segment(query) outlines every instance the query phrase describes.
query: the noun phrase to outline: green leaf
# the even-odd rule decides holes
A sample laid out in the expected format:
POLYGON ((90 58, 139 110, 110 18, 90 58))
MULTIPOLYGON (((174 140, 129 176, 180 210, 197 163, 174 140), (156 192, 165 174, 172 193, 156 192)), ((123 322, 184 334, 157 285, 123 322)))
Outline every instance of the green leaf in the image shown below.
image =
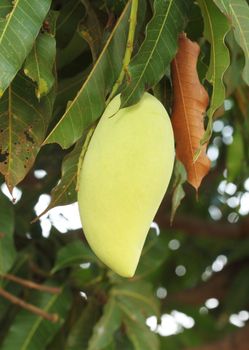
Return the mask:
POLYGON ((10 190, 23 179, 32 166, 39 150, 52 114, 53 100, 53 91, 39 102, 35 96, 34 83, 23 75, 18 74, 0 101, 0 155, 1 159, 0 164, 0 172, 5 176, 5 180, 10 190))
POLYGON ((226 164, 228 173, 228 177, 227 181, 235 182, 233 180, 237 180, 243 168, 245 158, 244 151, 244 145, 242 135, 239 129, 236 129, 233 136, 233 140, 232 144, 228 146, 226 164))
POLYGON ((204 21, 204 35, 205 37, 211 45, 210 62, 206 77, 208 81, 212 86, 212 95, 209 108, 207 112, 208 116, 208 125, 202 141, 203 143, 207 142, 211 135, 212 129, 212 119, 215 112, 222 104, 225 98, 225 86, 223 82, 223 76, 228 67, 230 62, 229 51, 224 41, 227 34, 230 28, 227 18, 222 14, 217 6, 213 2, 213 0, 197 0, 200 7, 204 21))
POLYGON ((157 335, 149 330, 145 323, 147 317, 154 315, 159 316, 159 312, 158 301, 153 293, 151 284, 141 281, 128 281, 115 285, 110 292, 111 298, 114 297, 123 315, 122 320, 125 325, 127 335, 133 344, 135 350, 145 350, 158 349, 159 344, 157 335))
POLYGON ((0 23, 4 17, 8 15, 7 14, 11 11, 12 5, 13 7, 11 0, 1 0, 0 11, 0 23))
POLYGON ((124 335, 124 324, 122 324, 123 326, 121 329, 116 332, 115 337, 113 340, 112 344, 102 350, 134 350, 133 345, 128 337, 124 335))
POLYGON ((51 193, 51 201, 49 205, 36 219, 39 218, 52 208, 59 205, 63 205, 72 203, 77 201, 77 186, 78 172, 80 168, 94 129, 94 125, 77 143, 74 148, 72 152, 67 155, 63 161, 62 168, 62 176, 60 181, 53 189, 51 193))
POLYGON ((96 120, 99 118, 105 107, 105 97, 110 90, 118 75, 121 69, 123 56, 125 51, 127 34, 128 22, 130 6, 130 1, 125 8, 103 50, 91 72, 75 98, 70 104, 64 115, 45 140, 44 143, 50 143, 57 142, 64 148, 68 148, 81 137, 85 129, 96 120))
POLYGON ((68 154, 65 157, 62 164, 62 173, 60 181, 51 191, 51 199, 50 203, 46 209, 34 220, 36 220, 46 213, 52 208, 56 206, 69 204, 73 203, 77 201, 77 191, 76 193, 77 176, 78 164, 83 145, 83 141, 79 140, 72 151, 68 154))
POLYGON ((79 264, 78 266, 74 266, 70 274, 70 280, 72 284, 72 285, 81 290, 85 290, 86 289, 91 288, 96 285, 103 280, 104 276, 103 265, 102 268, 96 265, 92 265, 88 268, 82 268, 79 264))
POLYGON ((66 46, 72 38, 75 32, 80 21, 83 17, 85 14, 84 6, 82 5, 81 0, 66 0, 68 1, 64 1, 64 5, 63 5, 58 18, 57 27, 57 32, 56 36, 59 49, 60 48, 62 48, 66 46))
MULTIPOLYGON (((134 310, 133 318, 130 317, 128 312, 127 310, 127 314, 129 316, 124 318, 124 323, 126 328, 126 332, 128 337, 131 341, 134 347, 134 350, 158 350, 159 348, 159 340, 158 335, 154 333, 146 326, 145 321, 145 320, 136 315, 136 310, 134 310)), ((124 307, 122 310, 125 311, 124 307)))
POLYGON ((89 298, 87 304, 82 313, 73 326, 70 330, 67 340, 65 350, 78 350, 87 349, 87 345, 92 334, 93 329, 99 318, 101 309, 99 304, 95 298, 89 298))
MULTIPOLYGON (((1 297, 0 304, 0 349, 3 342, 6 334, 8 333, 10 326, 16 315, 16 306, 7 299, 1 297)), ((22 253, 16 253, 16 259, 10 270, 7 272, 16 276, 21 275, 22 277, 25 270, 25 266, 27 263, 27 254, 26 256, 22 253)), ((8 292, 17 297, 23 292, 23 287, 6 279, 1 279, 1 287, 8 292)))
POLYGON ((1 348, 3 350, 17 349, 20 350, 38 350, 45 349, 47 344, 48 344, 64 322, 64 320, 71 304, 71 295, 65 288, 60 294, 54 295, 38 292, 34 293, 30 302, 49 313, 56 313, 60 316, 59 322, 53 323, 25 310, 20 310, 12 324, 1 348))
POLYGON ((187 35, 187 37, 193 41, 197 41, 198 42, 200 38, 200 35, 203 31, 203 22, 200 9, 196 2, 194 2, 192 6, 189 14, 188 23, 186 28, 185 31, 187 35))
POLYGON ((162 0, 158 0, 154 2, 154 15, 147 27, 146 33, 146 37, 140 49, 129 65, 127 73, 127 80, 125 88, 122 93, 122 108, 133 104, 138 101, 145 89, 149 88, 156 84, 164 75, 168 66, 176 53, 178 45, 178 34, 184 29, 186 22, 186 17, 188 13, 190 4, 188 1, 174 0, 170 0, 166 1, 162 0))
POLYGON ((29 1, 25 0, 15 0, 13 3, 13 7, 9 13, 7 14, 5 18, 0 18, 0 97, 1 97, 21 67, 25 59, 30 51, 44 19, 49 9, 52 0, 33 0, 31 5, 29 1))
POLYGON ((113 335, 118 328, 120 327, 121 323, 121 311, 115 299, 111 297, 108 301, 103 310, 103 314, 102 316, 95 326, 93 330, 93 334, 89 342, 88 350, 100 350, 110 344, 113 338, 113 335))
POLYGON ((172 224, 174 218, 177 210, 182 200, 185 196, 185 192, 183 188, 183 184, 187 181, 187 174, 184 165, 178 160, 177 159, 175 163, 174 174, 173 194, 172 197, 172 204, 170 220, 171 224, 172 224))
POLYGON ((95 62, 99 54, 101 47, 102 41, 103 29, 94 8, 92 3, 88 0, 81 0, 81 1, 84 5, 87 14, 83 21, 80 23, 79 28, 79 33, 88 44, 91 50, 93 61, 95 62))
POLYGON ((117 285, 111 290, 111 295, 114 296, 120 305, 124 305, 126 308, 130 310, 131 314, 132 319, 132 314, 135 310, 140 311, 144 318, 153 315, 159 315, 158 302, 152 291, 152 287, 149 283, 141 281, 136 282, 124 282, 117 285))
MULTIPOLYGON (((74 63, 79 57, 87 51, 89 47, 88 46, 87 42, 83 39, 78 31, 75 31, 75 32, 72 38, 68 44, 65 48, 61 48, 57 47, 56 67, 58 71, 59 70, 64 69, 68 67, 74 63)), ((72 74, 77 74, 70 70, 71 74, 69 79, 74 75, 72 74)), ((82 70, 81 72, 78 74, 82 74, 82 70)), ((85 64, 84 67, 86 66, 85 64)))
POLYGON ((162 264, 168 257, 168 238, 163 234, 157 235, 155 231, 151 229, 147 237, 145 246, 144 246, 135 276, 133 277, 137 280, 138 279, 144 278, 159 268, 162 264))
POLYGON ((246 0, 214 0, 216 4, 224 14, 228 16, 229 19, 232 23, 232 27, 234 31, 235 39, 242 49, 244 53, 245 59, 245 65, 243 71, 243 78, 245 82, 249 85, 249 6, 246 0))
POLYGON ((58 85, 58 88, 56 97, 55 106, 58 108, 63 108, 63 112, 64 111, 68 102, 74 99, 83 82, 87 77, 89 73, 89 69, 88 68, 85 72, 81 72, 78 74, 72 77, 65 79, 61 80, 58 85))
POLYGON ((16 254, 13 238, 14 226, 14 216, 13 205, 0 191, 0 209, 1 207, 0 214, 0 273, 1 275, 7 272, 12 266, 15 260, 16 254))
POLYGON ((40 32, 36 40, 30 53, 26 59, 24 66, 24 73, 32 80, 37 84, 36 95, 38 99, 47 94, 51 89, 54 83, 55 79, 53 73, 53 69, 56 53, 56 43, 54 35, 55 29, 54 31, 55 24, 57 17, 57 13, 51 11, 48 16, 46 20, 50 28, 48 33, 47 31, 40 32))
POLYGON ((235 40, 233 31, 230 31, 226 37, 226 42, 229 49, 230 55, 231 63, 224 75, 224 80, 226 87, 226 95, 227 97, 231 95, 234 91, 241 83, 242 79, 242 75, 241 75, 243 67, 244 62, 243 53, 242 55, 241 49, 235 40))
POLYGON ((86 262, 94 262, 98 261, 97 259, 90 249, 81 241, 77 240, 61 248, 58 252, 56 260, 55 265, 53 268, 52 273, 54 273, 62 269, 86 262))

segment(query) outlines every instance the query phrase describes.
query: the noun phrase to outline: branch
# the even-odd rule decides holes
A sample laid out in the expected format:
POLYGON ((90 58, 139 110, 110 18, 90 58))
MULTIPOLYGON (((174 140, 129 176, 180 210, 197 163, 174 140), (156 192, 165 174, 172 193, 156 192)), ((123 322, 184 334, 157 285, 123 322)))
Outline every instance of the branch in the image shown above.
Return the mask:
POLYGON ((197 347, 185 349, 188 350, 248 350, 249 329, 249 325, 248 325, 243 328, 230 334, 222 339, 216 342, 209 344, 197 347))
POLYGON ((13 275, 9 274, 4 274, 6 275, 0 275, 0 277, 7 280, 12 281, 21 285, 25 287, 42 291, 54 294, 59 294, 61 291, 61 289, 56 287, 52 287, 44 285, 39 284, 13 275))
POLYGON ((180 230, 190 235, 200 237, 209 237, 224 239, 240 239, 248 236, 249 234, 248 225, 249 227, 249 220, 248 218, 236 224, 234 224, 223 222, 217 222, 204 220, 190 215, 186 216, 176 216, 173 222, 172 226, 170 226, 170 217, 165 215, 164 207, 159 209, 159 210, 154 220, 159 225, 160 229, 165 230, 180 230))
POLYGON ((33 305, 28 303, 21 299, 16 297, 8 292, 1 288, 0 289, 0 296, 1 296, 8 300, 12 303, 21 307, 37 315, 54 323, 58 321, 60 319, 59 318, 58 314, 50 314, 39 308, 33 305))

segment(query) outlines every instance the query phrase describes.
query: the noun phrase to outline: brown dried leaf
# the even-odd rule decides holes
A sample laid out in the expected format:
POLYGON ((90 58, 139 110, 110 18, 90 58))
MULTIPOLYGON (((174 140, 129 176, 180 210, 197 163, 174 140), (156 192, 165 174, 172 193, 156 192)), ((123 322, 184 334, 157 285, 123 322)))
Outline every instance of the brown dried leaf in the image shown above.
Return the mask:
POLYGON ((210 161, 207 157, 206 152, 207 145, 199 146, 204 133, 204 116, 209 102, 209 98, 206 91, 199 81, 198 75, 196 67, 198 58, 200 51, 198 44, 193 42, 186 37, 184 33, 179 36, 179 48, 175 58, 172 63, 172 75, 174 94, 172 121, 176 143, 176 156, 184 165, 186 169, 189 182, 197 191, 203 178, 208 172, 210 168, 210 161), (200 153, 198 159, 194 161, 195 152, 200 148, 200 153))

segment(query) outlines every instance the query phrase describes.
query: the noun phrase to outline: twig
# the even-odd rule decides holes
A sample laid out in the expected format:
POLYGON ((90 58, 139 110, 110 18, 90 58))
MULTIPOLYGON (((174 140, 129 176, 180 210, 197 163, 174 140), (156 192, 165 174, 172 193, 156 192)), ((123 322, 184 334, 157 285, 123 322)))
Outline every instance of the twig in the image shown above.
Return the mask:
POLYGON ((16 276, 14 275, 8 274, 4 274, 6 275, 0 275, 0 277, 7 280, 12 281, 28 288, 35 289, 41 291, 48 292, 54 294, 59 294, 61 291, 61 289, 56 287, 52 287, 44 285, 39 284, 16 276))
POLYGON ((37 315, 54 323, 58 321, 60 319, 59 318, 58 314, 50 314, 39 308, 33 305, 28 303, 21 299, 16 297, 8 292, 1 288, 0 289, 0 295, 14 304, 15 304, 37 315))
POLYGON ((51 273, 43 270, 36 265, 33 261, 29 260, 29 265, 31 270, 36 274, 42 277, 48 278, 51 277, 51 273))
POLYGON ((106 104, 108 104, 115 94, 122 82, 127 71, 127 68, 130 61, 133 49, 133 47, 135 32, 137 17, 138 4, 138 0, 132 0, 132 2, 130 16, 129 23, 130 21, 128 37, 125 54, 124 56, 122 68, 119 76, 115 83, 109 96, 106 102, 106 104))

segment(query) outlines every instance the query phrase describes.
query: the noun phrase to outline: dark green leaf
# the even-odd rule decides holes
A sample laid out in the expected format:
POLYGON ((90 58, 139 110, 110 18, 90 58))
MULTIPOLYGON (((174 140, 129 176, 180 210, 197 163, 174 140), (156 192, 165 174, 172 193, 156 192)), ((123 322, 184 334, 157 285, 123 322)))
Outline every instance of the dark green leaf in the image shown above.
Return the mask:
POLYGON ((244 62, 243 61, 244 59, 242 53, 241 55, 241 50, 234 37, 234 34, 231 30, 226 37, 226 42, 230 52, 230 59, 231 61, 230 65, 225 73, 224 77, 224 81, 226 86, 226 95, 229 96, 232 94, 239 84, 241 84, 242 76, 241 74, 242 72, 244 62))
POLYGON ((245 64, 243 72, 243 78, 245 82, 249 85, 249 6, 247 0, 214 0, 216 4, 224 14, 228 16, 229 20, 232 20, 232 25, 237 43, 239 44, 242 49, 244 53, 245 59, 245 64))
POLYGON ((0 97, 1 97, 17 73, 31 49, 34 41, 49 9, 52 0, 45 0, 41 1, 37 0, 32 0, 32 7, 29 1, 25 0, 15 0, 13 3, 13 7, 9 13, 7 14, 5 18, 0 18, 0 97))
POLYGON ((82 73, 82 72, 70 78, 61 80, 59 83, 56 97, 55 106, 59 108, 64 108, 63 112, 69 100, 70 101, 75 97, 77 92, 80 88, 83 82, 86 78, 89 72, 88 68, 87 71, 82 73))
POLYGON ((157 235, 155 231, 151 229, 146 240, 146 243, 143 249, 136 273, 134 278, 137 279, 144 278, 159 268, 162 264, 168 257, 168 240, 164 234, 157 235))
POLYGON ((62 164, 62 170, 61 179, 59 183, 52 189, 51 194, 51 200, 49 206, 38 216, 40 217, 50 210, 52 208, 56 206, 70 204, 77 201, 76 185, 77 181, 77 176, 78 164, 80 156, 82 149, 82 142, 80 139, 72 151, 67 155, 65 157, 62 164))
POLYGON ((37 86, 36 93, 38 99, 47 94, 51 89, 53 85, 55 80, 53 72, 53 68, 55 59, 56 51, 56 44, 54 36, 54 30, 57 14, 56 12, 50 12, 50 13, 46 20, 49 26, 49 31, 40 32, 36 40, 30 53, 26 59, 24 66, 24 73, 35 82, 37 86))
POLYGON ((204 32, 203 31, 203 22, 199 6, 195 3, 194 3, 190 11, 188 24, 185 30, 188 38, 192 40, 190 41, 198 41, 200 37, 200 33, 204 32))
POLYGON ((44 143, 58 142, 63 148, 67 148, 80 138, 87 127, 99 118, 105 107, 105 99, 106 95, 110 90, 118 75, 121 69, 123 56, 125 51, 130 4, 128 3, 123 12, 116 25, 103 50, 91 72, 75 98, 70 104, 62 118, 50 133, 44 143))
POLYGON ((86 262, 95 262, 98 260, 97 259, 90 249, 81 241, 77 240, 61 248, 58 252, 58 253, 54 268, 53 267, 52 273, 54 273, 62 269, 86 262))
POLYGON ((116 298, 120 305, 125 305, 126 309, 129 309, 132 314, 136 310, 142 314, 147 317, 153 315, 159 315, 158 302, 156 298, 152 292, 152 286, 148 283, 141 281, 137 282, 129 283, 131 282, 125 282, 115 286, 111 291, 111 295, 116 298))
POLYGON ((12 0, 3 0, 1 1, 0 10, 0 18, 3 18, 10 12, 13 5, 11 1, 12 0))
POLYGON ((80 168, 89 143, 91 139, 92 134, 94 130, 94 125, 89 131, 88 129, 87 135, 82 137, 77 143, 74 148, 72 152, 66 156, 63 162, 62 167, 62 174, 61 181, 53 189, 51 193, 52 197, 49 206, 38 216, 40 217, 46 213, 50 209, 56 206, 61 205, 72 203, 77 200, 77 184, 78 172, 80 168))
POLYGON ((158 301, 152 292, 152 287, 149 283, 143 282, 129 282, 122 282, 112 288, 110 295, 115 298, 123 315, 122 319, 126 328, 126 334, 133 344, 134 349, 140 350, 158 349, 159 344, 157 335, 151 332, 146 325, 146 318, 152 315, 160 316, 159 315, 158 301))
POLYGON ((58 18, 57 27, 57 34, 56 36, 59 48, 65 47, 72 38, 75 32, 80 21, 83 17, 85 15, 85 11, 83 6, 81 2, 81 0, 66 0, 68 1, 64 1, 64 5, 63 5, 58 18))
POLYGON ((170 0, 166 1, 162 0, 158 0, 154 2, 154 15, 147 27, 146 33, 146 37, 140 49, 129 65, 127 73, 127 80, 125 88, 122 93, 122 101, 121 106, 124 107, 134 104, 138 101, 145 89, 153 86, 162 78, 166 70, 177 51, 178 44, 178 34, 183 30, 186 23, 186 17, 190 6, 188 1, 174 0, 170 0))
MULTIPOLYGON (((83 40, 83 39, 78 31, 76 31, 68 44, 65 48, 61 48, 57 47, 57 51, 56 64, 57 68, 59 71, 68 66, 73 62, 79 58, 82 54, 88 50, 88 46, 87 42, 83 40)), ((69 76, 69 80, 73 76, 72 71, 69 76)), ((82 74, 82 72, 79 73, 82 74)))
POLYGON ((67 341, 66 346, 66 350, 80 350, 87 349, 87 345, 92 334, 93 328, 98 320, 100 315, 100 309, 99 305, 94 298, 89 298, 86 306, 82 314, 78 319, 71 329, 67 341))
MULTIPOLYGON (((154 333, 146 326, 145 321, 145 320, 137 316, 136 315, 136 310, 134 310, 134 314, 132 318, 131 318, 129 313, 127 310, 127 317, 124 318, 124 323, 126 328, 126 332, 128 337, 131 341, 133 343, 134 349, 135 350, 158 350, 159 348, 159 342, 158 335, 154 333)), ((125 312, 124 308, 121 309, 125 312)))
POLYGON ((172 223, 174 218, 177 210, 182 200, 185 196, 185 192, 183 186, 183 185, 187 180, 187 174, 183 164, 178 160, 177 159, 175 163, 174 174, 174 182, 173 187, 172 204, 170 221, 172 225, 172 223))
POLYGON ((233 136, 233 140, 232 144, 228 146, 226 163, 227 167, 228 175, 228 181, 230 181, 234 182, 238 177, 241 173, 241 171, 243 167, 245 157, 244 154, 244 147, 242 135, 240 131, 241 130, 236 130, 233 136))
POLYGON ((206 78, 212 86, 212 95, 209 108, 207 112, 209 120, 208 126, 204 136, 202 142, 206 142, 210 137, 212 130, 212 119, 215 112, 222 104, 225 98, 225 86, 223 82, 223 76, 228 67, 230 62, 229 51, 224 42, 226 34, 228 33, 230 26, 226 17, 224 16, 213 2, 213 0, 197 0, 200 7, 204 21, 204 35, 210 44, 211 48, 209 67, 207 73, 206 78))
POLYGON ((53 91, 39 102, 35 96, 34 83, 24 76, 19 73, 0 101, 0 130, 1 134, 0 143, 0 154, 2 159, 0 163, 0 171, 5 177, 6 182, 10 190, 23 179, 32 166, 36 156, 40 148, 41 143, 47 130, 47 127, 51 117, 53 104, 53 91))
POLYGON ((103 280, 104 276, 103 275, 103 271, 96 264, 94 265, 90 265, 89 268, 83 268, 79 266, 75 266, 72 270, 70 276, 70 280, 74 286, 75 286, 79 289, 86 289, 91 288, 96 285, 103 280))
POLYGON ((10 269, 13 264, 15 260, 16 254, 13 238, 14 224, 14 217, 13 206, 7 198, 0 192, 0 209, 1 207, 0 214, 0 275, 5 273, 10 269))
POLYGON ((83 22, 80 23, 79 28, 79 32, 80 34, 88 44, 91 50, 93 61, 95 62, 99 54, 101 48, 102 40, 103 29, 101 25, 101 23, 98 18, 92 3, 88 0, 81 0, 81 1, 84 5, 87 14, 83 22))
POLYGON ((52 323, 26 310, 20 310, 15 319, 5 339, 1 348, 3 350, 17 349, 20 350, 38 350, 45 349, 49 342, 56 333, 63 323, 71 303, 71 295, 65 288, 59 295, 50 295, 52 294, 38 292, 33 294, 31 302, 45 311, 49 313, 57 313, 61 319, 56 323, 52 323))
POLYGON ((113 338, 115 331, 120 327, 121 321, 121 311, 115 299, 111 297, 108 301, 103 310, 103 314, 102 316, 95 326, 93 330, 93 334, 89 342, 88 350, 100 350, 110 344, 113 338))

